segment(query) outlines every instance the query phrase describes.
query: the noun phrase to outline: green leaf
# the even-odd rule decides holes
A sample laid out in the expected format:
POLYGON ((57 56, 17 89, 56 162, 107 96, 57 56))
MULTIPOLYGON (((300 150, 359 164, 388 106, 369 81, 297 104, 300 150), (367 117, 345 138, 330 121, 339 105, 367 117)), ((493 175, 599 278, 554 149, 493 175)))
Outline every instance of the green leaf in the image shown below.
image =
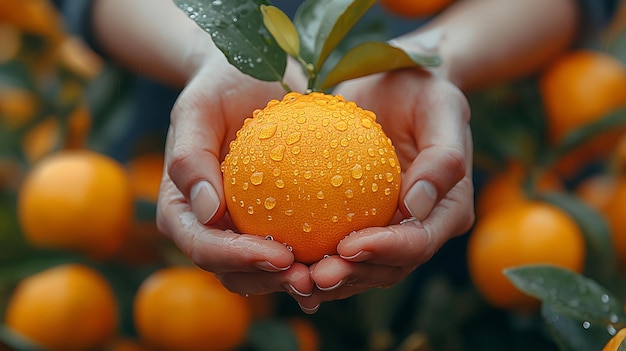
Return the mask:
POLYGON ((346 80, 357 78, 372 74, 396 69, 429 66, 435 66, 441 63, 439 56, 425 56, 409 53, 399 48, 383 42, 368 42, 359 45, 348 51, 331 71, 327 75, 324 81, 321 85, 321 89, 326 89, 346 80))
POLYGON ((285 323, 281 323, 273 320, 272 320, 254 322, 249 329, 247 337, 247 344, 253 347, 254 350, 263 351, 289 351, 298 349, 298 343, 294 332, 285 323))
POLYGON ((615 325, 626 323, 626 317, 623 310, 623 304, 607 290, 594 281, 584 276, 563 268, 551 265, 528 265, 507 269, 503 272, 511 282, 521 291, 526 294, 534 297, 549 305, 551 309, 558 313, 575 319, 593 324, 615 325))
POLYGON ((591 324, 585 324, 583 325, 584 321, 572 318, 559 312, 550 304, 543 304, 541 308, 541 314, 553 339, 559 347, 560 351, 577 351, 600 350, 611 337, 605 325, 591 324))
POLYGON ((302 44, 302 56, 306 62, 312 63, 315 67, 316 71, 320 71, 327 58, 359 20, 374 4, 376 0, 307 0, 299 7, 294 19, 295 26, 298 30, 302 44))
POLYGON ((622 109, 613 112, 602 118, 596 121, 592 122, 574 130, 566 135, 562 141, 546 154, 543 160, 544 165, 549 166, 579 146, 596 136, 598 136, 607 131, 613 130, 617 127, 622 127, 626 126, 626 109, 622 109))
POLYGON ((14 332, 4 325, 0 325, 0 350, 9 350, 32 351, 43 351, 44 349, 26 338, 14 332))
POLYGON ((623 339, 618 348, 617 351, 626 351, 626 338, 624 339, 623 339))
POLYGON ((266 0, 174 0, 177 6, 181 9, 204 30, 210 34, 214 43, 224 54, 230 63, 244 73, 262 81, 282 81, 286 67, 287 55, 279 46, 263 24, 263 16, 260 9, 260 5, 270 5, 266 0))
POLYGON ((272 35, 280 47, 289 55, 295 57, 299 57, 300 53, 300 42, 297 30, 287 15, 275 6, 261 5, 260 9, 263 15, 263 22, 265 26, 272 35))
POLYGON ((540 199, 555 205, 567 212, 578 224, 584 236, 586 244, 585 274, 590 277, 609 287, 616 282, 617 262, 613 244, 611 232, 607 222, 603 216, 591 208, 574 195, 566 193, 545 193, 538 195, 540 199))

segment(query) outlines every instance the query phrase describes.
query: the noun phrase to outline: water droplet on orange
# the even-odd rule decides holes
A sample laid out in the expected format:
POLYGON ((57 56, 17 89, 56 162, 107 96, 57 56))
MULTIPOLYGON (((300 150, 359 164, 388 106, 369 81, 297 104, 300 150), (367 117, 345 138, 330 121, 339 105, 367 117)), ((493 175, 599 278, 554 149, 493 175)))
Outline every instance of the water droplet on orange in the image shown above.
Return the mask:
POLYGON ((386 181, 390 183, 393 182, 394 178, 393 174, 388 172, 388 173, 385 174, 385 177, 386 181))
POLYGON ((378 184, 376 183, 372 183, 372 184, 371 188, 372 192, 377 192, 379 187, 378 188, 378 184))
POLYGON ((360 179, 363 175, 363 169, 361 165, 357 163, 351 169, 351 174, 354 179, 360 179))
POLYGON ((296 155, 300 153, 301 149, 300 147, 296 145, 297 146, 293 146, 291 149, 292 154, 296 155))
POLYGON ((347 123, 344 121, 339 121, 333 125, 336 130, 341 131, 345 131, 348 127, 347 123))
POLYGON ((361 125, 366 128, 368 128, 368 129, 372 127, 372 120, 368 118, 362 118, 361 121, 361 125))
POLYGON ((276 205, 277 202, 275 198, 271 197, 269 197, 265 199, 264 203, 264 207, 268 210, 269 210, 273 209, 276 205))
POLYGON ((313 175, 313 172, 309 170, 305 170, 307 171, 304 171, 303 175, 305 179, 311 179, 313 175))
POLYGON ((330 180, 330 181, 333 186, 338 187, 342 185, 343 181, 343 177, 340 175, 334 175, 330 180))
POLYGON ((271 123, 273 124, 269 124, 262 126, 257 136, 260 140, 271 138, 275 133, 277 128, 277 124, 271 123))
POLYGON ((331 219, 331 221, 335 223, 338 222, 338 216, 334 215, 333 215, 331 219))
POLYGON ((249 183, 246 181, 244 181, 243 186, 242 185, 243 190, 247 190, 249 187, 249 183))
POLYGON ((320 190, 317 194, 316 197, 321 200, 322 199, 324 199, 324 195, 323 191, 320 190))
POLYGON ((247 211, 248 214, 252 215, 254 213, 254 209, 253 206, 248 206, 247 211))
POLYGON ((271 149, 270 152, 270 158, 275 161, 280 161, 282 160, 284 156, 285 146, 283 145, 277 145, 277 146, 271 149))
POLYGON ((305 222, 303 225, 303 231, 307 233, 311 232, 312 229, 310 224, 305 222))
POLYGON ((277 179, 275 183, 276 187, 281 189, 285 187, 285 184, 283 180, 281 179, 277 179))
POLYGON ((254 185, 259 185, 262 183, 263 179, 263 172, 262 172, 258 171, 260 172, 255 172, 250 175, 250 182, 254 185))
POLYGON ((286 143, 289 145, 291 145, 297 142, 301 139, 301 132, 293 132, 287 136, 286 143))
POLYGON ((345 192, 345 196, 348 198, 353 198, 354 194, 352 190, 351 189, 347 189, 345 192))

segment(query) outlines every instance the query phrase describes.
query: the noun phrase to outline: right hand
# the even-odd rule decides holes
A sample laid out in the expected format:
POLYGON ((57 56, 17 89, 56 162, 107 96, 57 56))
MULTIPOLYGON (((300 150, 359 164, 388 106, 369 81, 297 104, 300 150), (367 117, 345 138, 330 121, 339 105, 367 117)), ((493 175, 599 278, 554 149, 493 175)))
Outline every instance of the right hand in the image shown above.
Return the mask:
MULTIPOLYGON (((228 289, 241 295, 260 294, 283 291, 302 296, 310 295, 314 286, 307 266, 294 262, 293 254, 281 243, 267 240, 259 236, 235 233, 226 211, 220 164, 228 150, 230 141, 234 139, 245 118, 250 117, 255 109, 262 108, 272 99, 281 99, 285 92, 279 83, 262 82, 242 73, 228 63, 224 55, 213 46, 204 56, 196 71, 178 98, 171 113, 171 122, 165 149, 165 165, 157 207, 157 221, 159 229, 177 245, 196 265, 215 274, 228 289)), ((307 81, 297 66, 289 64, 286 82, 293 90, 303 89, 307 81)))

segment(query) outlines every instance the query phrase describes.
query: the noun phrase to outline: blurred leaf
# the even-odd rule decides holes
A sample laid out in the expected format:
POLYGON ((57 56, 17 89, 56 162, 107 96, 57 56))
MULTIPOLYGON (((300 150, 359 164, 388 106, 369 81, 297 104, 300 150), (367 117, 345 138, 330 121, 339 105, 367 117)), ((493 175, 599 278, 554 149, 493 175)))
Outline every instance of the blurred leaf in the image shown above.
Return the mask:
POLYGON ((626 338, 624 339, 623 339, 618 348, 617 351, 626 351, 626 338))
POLYGON ((359 45, 348 51, 337 64, 327 75, 324 81, 321 85, 321 89, 326 89, 346 80, 357 78, 372 74, 396 69, 438 65, 441 61, 438 56, 424 56, 406 52, 399 48, 384 42, 368 42, 359 45))
POLYGON ((626 109, 622 109, 611 113, 604 117, 596 121, 592 122, 574 130, 566 135, 561 142, 543 156, 542 164, 545 166, 550 166, 565 155, 594 137, 608 130, 611 130, 617 127, 626 126, 626 109))
POLYGON ((539 198, 555 205, 566 211, 579 225, 586 242, 586 261, 585 274, 590 277, 597 280, 603 284, 609 286, 615 282, 617 262, 610 229, 605 218, 574 195, 566 193, 545 193, 539 195, 539 198))
POLYGON ((154 221, 156 218, 156 209, 157 207, 155 202, 144 200, 136 200, 134 203, 135 218, 140 221, 154 221))
POLYGON ((282 81, 286 66, 287 55, 279 46, 263 24, 263 16, 260 9, 260 4, 269 5, 269 1, 261 0, 174 0, 177 6, 181 9, 205 31, 209 33, 214 43, 225 55, 229 62, 242 72, 262 81, 282 81))
POLYGON ((19 351, 43 351, 43 348, 37 346, 33 343, 25 338, 13 332, 7 327, 4 325, 0 325, 0 350, 6 350, 10 351, 14 350, 19 351))
POLYGON ((315 67, 316 71, 320 71, 327 58, 359 20, 371 7, 377 1, 373 0, 307 0, 299 7, 294 19, 294 22, 300 36, 302 47, 302 51, 301 55, 306 62, 312 63, 315 67))
POLYGON ((561 351, 578 351, 601 350, 611 337, 605 325, 589 325, 586 330, 581 321, 570 317, 559 312, 550 304, 542 304, 541 313, 551 335, 561 351))
POLYGON ((263 15, 263 23, 281 48, 289 55, 295 57, 299 57, 300 53, 300 40, 296 29, 287 15, 275 6, 261 5, 260 9, 263 15))
POLYGON ((247 337, 247 344, 251 346, 256 350, 261 351, 292 351, 298 349, 298 342, 294 333, 285 323, 282 323, 272 320, 254 322, 249 329, 247 337))
POLYGON ((571 318, 594 324, 614 325, 618 324, 626 324, 626 317, 624 313, 623 304, 607 290, 591 279, 566 269, 551 265, 529 265, 508 269, 504 272, 508 279, 521 291, 540 300, 544 303, 549 305, 552 310, 560 315, 565 315, 571 318))

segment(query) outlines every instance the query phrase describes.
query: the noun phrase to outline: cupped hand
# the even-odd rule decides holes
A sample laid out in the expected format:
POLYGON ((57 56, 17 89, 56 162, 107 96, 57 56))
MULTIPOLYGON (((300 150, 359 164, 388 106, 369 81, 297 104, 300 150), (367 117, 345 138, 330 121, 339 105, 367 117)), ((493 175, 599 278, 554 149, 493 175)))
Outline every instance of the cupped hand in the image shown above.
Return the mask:
MULTIPOLYGON (((270 99, 281 99, 285 92, 279 83, 261 82, 240 72, 229 64, 221 53, 213 52, 206 58, 180 95, 171 113, 171 122, 167 137, 165 153, 165 167, 157 207, 157 222, 160 230, 167 236, 198 266, 217 275, 227 288, 243 295, 287 291, 293 294, 308 295, 312 290, 313 284, 309 276, 308 267, 294 262, 292 253, 281 243, 266 240, 262 237, 235 233, 226 213, 220 162, 228 150, 228 143, 233 140, 244 119, 251 116, 254 110, 265 106, 270 99)), ((289 65, 286 82, 294 89, 303 88, 305 78, 289 65)))
POLYGON ((352 234, 338 244, 338 255, 328 257, 311 266, 310 273, 316 287, 311 296, 295 296, 305 311, 315 312, 322 302, 345 298, 372 288, 389 287, 399 282, 420 265, 430 259, 446 241, 467 231, 474 221, 472 171, 472 144, 469 122, 470 113, 467 99, 461 91, 447 80, 428 70, 412 69, 380 74, 347 82, 337 87, 337 93, 376 113, 377 120, 394 143, 403 171, 399 211, 393 223, 386 227, 363 229, 352 234))

